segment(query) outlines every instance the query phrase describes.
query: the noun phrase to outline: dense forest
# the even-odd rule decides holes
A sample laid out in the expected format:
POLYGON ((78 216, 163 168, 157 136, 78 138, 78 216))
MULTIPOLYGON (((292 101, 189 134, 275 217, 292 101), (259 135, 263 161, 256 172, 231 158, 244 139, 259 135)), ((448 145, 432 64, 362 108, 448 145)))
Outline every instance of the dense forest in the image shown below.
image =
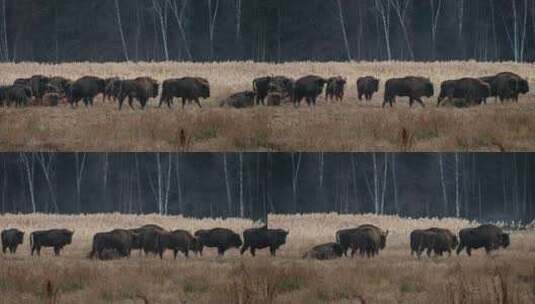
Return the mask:
POLYGON ((517 61, 531 61, 535 59, 535 1, 529 0, 309 0, 90 0, 79 1, 59 0, 42 1, 26 0, 9 1, 0 0, 0 61, 16 61, 61 62, 70 61, 162 61, 167 60, 188 61, 245 60, 276 62, 303 60, 420 60, 459 60, 474 59, 484 61, 508 60, 517 61))
POLYGON ((223 153, 1 153, 0 158, 0 212, 90 213, 104 212, 179 214, 195 217, 229 217, 234 216, 261 219, 268 213, 298 213, 321 212, 395 214, 414 217, 427 216, 453 216, 492 221, 514 221, 531 222, 535 217, 535 154, 525 153, 500 154, 470 153, 223 153))

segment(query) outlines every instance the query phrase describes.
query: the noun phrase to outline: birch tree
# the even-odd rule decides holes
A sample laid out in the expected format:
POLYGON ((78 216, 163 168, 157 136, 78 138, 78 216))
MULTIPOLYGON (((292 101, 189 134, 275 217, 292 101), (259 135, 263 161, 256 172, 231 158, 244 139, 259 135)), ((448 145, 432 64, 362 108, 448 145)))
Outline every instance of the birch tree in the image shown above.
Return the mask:
POLYGON ((387 53, 387 59, 388 61, 392 60, 392 56, 390 44, 390 0, 374 0, 375 9, 378 13, 382 22, 382 24, 387 53))
POLYGON ((53 181, 55 178, 54 162, 55 158, 55 153, 51 152, 45 153, 41 152, 36 154, 37 161, 39 163, 46 181, 50 196, 51 201, 54 209, 54 213, 58 213, 59 209, 56 196, 56 192, 53 181))
POLYGON ((223 156, 223 165, 225 182, 225 186, 227 202, 227 216, 230 217, 232 216, 232 209, 233 211, 232 204, 232 199, 230 183, 229 179, 230 179, 228 171, 227 158, 227 154, 222 152, 223 156))
POLYGON ((245 217, 244 195, 244 187, 243 180, 244 174, 243 169, 244 171, 243 160, 243 153, 239 151, 239 180, 240 184, 239 189, 240 209, 239 207, 240 213, 240 217, 243 218, 245 217))
POLYGON ((456 217, 460 217, 460 190, 459 179, 460 175, 459 160, 459 154, 457 151, 455 154, 455 197, 456 217))
POLYGON ((35 154, 31 153, 25 153, 23 152, 19 154, 20 159, 23 164, 29 191, 31 207, 32 209, 32 213, 36 213, 37 211, 36 203, 35 199, 34 182, 34 174, 35 154))
POLYGON ((292 175, 292 193, 294 208, 295 211, 297 211, 297 190, 299 173, 301 164, 301 160, 302 156, 301 153, 298 152, 296 157, 295 153, 291 153, 292 175))
POLYGON ((213 60, 214 58, 214 36, 215 24, 219 8, 219 0, 215 0, 215 5, 212 5, 212 0, 207 0, 208 4, 208 18, 209 22, 208 27, 209 31, 210 49, 210 59, 213 60))
POLYGON ((160 4, 160 0, 152 0, 153 8, 158 18, 159 23, 160 27, 160 32, 162 40, 162 44, 164 53, 164 57, 165 61, 169 61, 169 55, 167 39, 167 4, 167 0, 160 4))
POLYGON ((178 0, 167 0, 167 4, 168 3, 173 13, 179 32, 180 36, 182 40, 184 49, 188 60, 191 61, 192 59, 189 42, 186 36, 186 31, 185 33, 183 18, 186 7, 188 3, 188 0, 181 0, 182 4, 179 8, 178 0))
POLYGON ((447 192, 447 187, 445 175, 444 164, 443 153, 439 153, 439 157, 440 177, 442 194, 443 202, 443 214, 446 218, 448 216, 449 210, 447 192))
POLYGON ((379 188, 378 177, 377 164, 376 153, 374 152, 373 151, 372 156, 373 171, 374 189, 374 193, 373 197, 374 205, 374 213, 377 214, 379 213, 379 200, 378 195, 379 188))
POLYGON ((123 28, 122 24, 121 19, 120 9, 118 0, 114 0, 116 17, 117 24, 120 35, 123 52, 126 61, 129 61, 128 53, 127 48, 125 37, 123 32, 123 28))
POLYGON ((405 0, 402 5, 403 0, 390 0, 390 3, 394 9, 395 13, 398 18, 403 34, 403 35, 409 54, 411 60, 414 60, 414 53, 410 41, 406 24, 406 18, 409 6, 410 6, 411 0, 405 0))
POLYGON ((351 55, 351 53, 347 36, 344 19, 342 5, 340 0, 336 0, 338 11, 338 17, 340 24, 340 26, 344 42, 346 55, 347 56, 347 60, 350 61, 352 60, 351 55))
POLYGON ((76 203, 79 214, 81 211, 81 187, 85 169, 86 163, 87 154, 82 152, 76 152, 74 153, 75 161, 76 183, 76 203))
POLYGON ((431 14, 431 26, 432 48, 432 56, 434 60, 436 57, 436 40, 439 20, 442 8, 442 0, 430 0, 431 14))

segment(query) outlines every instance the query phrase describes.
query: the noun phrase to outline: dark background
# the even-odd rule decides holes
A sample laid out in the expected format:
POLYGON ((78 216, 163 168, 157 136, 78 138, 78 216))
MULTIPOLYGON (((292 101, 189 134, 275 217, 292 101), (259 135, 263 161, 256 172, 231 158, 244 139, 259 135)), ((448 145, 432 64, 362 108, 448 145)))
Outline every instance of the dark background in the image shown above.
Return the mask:
POLYGON ((241 216, 255 219, 262 218, 266 212, 279 213, 338 212, 343 213, 380 213, 414 217, 427 216, 457 216, 488 221, 516 221, 529 222, 534 219, 535 154, 527 153, 498 154, 484 153, 226 153, 1 153, 0 158, 0 212, 18 212, 83 213, 106 212, 178 214, 196 217, 216 217, 241 216))
POLYGON ((51 62, 78 61, 154 61, 171 60, 184 61, 247 60, 276 62, 303 60, 325 61, 330 60, 432 60, 474 59, 484 61, 508 60, 521 61, 532 61, 535 57, 535 1, 529 0, 271 0, 55 0, 44 1, 24 0, 12 1, 0 0, 0 60, 51 62), (346 30, 347 48, 344 39, 342 28, 346 30), (124 34, 124 47, 122 41, 120 28, 124 34))

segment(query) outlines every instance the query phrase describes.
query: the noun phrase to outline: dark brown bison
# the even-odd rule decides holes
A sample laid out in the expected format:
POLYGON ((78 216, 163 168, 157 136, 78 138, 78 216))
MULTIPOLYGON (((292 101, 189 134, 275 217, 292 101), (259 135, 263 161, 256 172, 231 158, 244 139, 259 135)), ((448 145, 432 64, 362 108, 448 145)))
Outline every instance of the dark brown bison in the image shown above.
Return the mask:
POLYGON ((522 78, 518 75, 514 73, 510 72, 503 72, 492 76, 481 77, 480 79, 485 82, 489 84, 491 88, 491 96, 499 98, 501 102, 508 100, 518 101, 519 94, 525 94, 529 92, 529 84, 527 80, 522 78))
POLYGON ((48 84, 53 86, 59 89, 59 94, 61 95, 65 95, 68 91, 73 82, 72 80, 59 76, 54 76, 49 79, 48 84))
POLYGON ((485 248, 486 253, 489 254, 492 250, 496 250, 501 247, 506 248, 510 245, 510 238, 508 233, 504 233, 499 227, 491 224, 485 224, 478 227, 462 229, 459 233, 459 245, 457 249, 457 256, 465 248, 468 255, 471 256, 471 250, 474 249, 485 248))
POLYGON ((403 78, 395 78, 387 80, 385 87, 384 100, 382 106, 384 107, 388 102, 392 108, 396 96, 403 97, 409 97, 409 104, 412 108, 412 104, 416 101, 420 103, 422 107, 426 107, 420 97, 432 97, 434 94, 434 86, 428 78, 411 76, 408 76, 403 78))
POLYGON ((195 101, 201 109, 201 105, 198 98, 206 98, 210 97, 210 88, 208 80, 198 77, 184 77, 179 79, 168 79, 163 82, 162 87, 162 93, 160 99, 159 106, 160 108, 163 102, 167 103, 167 104, 170 109, 173 98, 182 98, 182 108, 184 108, 187 101, 188 102, 195 101))
POLYGON ((103 260, 103 254, 104 250, 113 250, 117 252, 120 256, 125 257, 129 257, 133 246, 138 242, 137 240, 138 234, 130 230, 120 229, 116 229, 109 232, 100 232, 95 234, 93 238, 92 249, 88 256, 90 258, 96 257, 103 260))
POLYGON ((137 99, 140 103, 142 109, 144 109, 149 99, 158 96, 158 85, 157 81, 149 77, 139 77, 135 79, 127 80, 120 81, 119 88, 119 97, 118 95, 119 110, 121 110, 124 99, 128 97, 128 103, 130 108, 134 109, 133 104, 133 98, 137 99))
POLYGON ((24 234, 24 232, 14 228, 10 229, 6 229, 1 232, 2 252, 5 254, 8 248, 11 254, 15 254, 18 246, 19 245, 23 244, 24 234))
POLYGON ((340 76, 336 76, 338 77, 332 77, 327 79, 326 91, 325 96, 326 101, 331 100, 342 101, 344 96, 344 91, 346 83, 346 79, 340 76))
POLYGON ((34 75, 30 77, 29 82, 29 86, 31 87, 32 93, 35 98, 40 101, 45 93, 45 87, 48 83, 50 79, 49 77, 42 75, 34 75))
POLYGON ((309 106, 314 106, 318 97, 322 93, 326 80, 318 76, 313 75, 309 75, 301 78, 296 81, 294 89, 293 100, 294 106, 298 106, 304 97, 309 106))
POLYGON ((69 88, 68 97, 68 101, 71 106, 77 106, 79 101, 83 99, 83 101, 86 106, 93 105, 93 100, 95 96, 101 93, 104 94, 105 90, 105 80, 101 78, 92 76, 84 76, 75 81, 69 88))
POLYGON ((199 230, 195 232, 195 236, 200 243, 199 247, 199 251, 202 256, 202 247, 213 247, 217 248, 219 256, 223 256, 226 250, 233 247, 236 248, 240 248, 242 245, 242 241, 239 235, 231 230, 224 228, 215 228, 208 230, 199 230))
POLYGON ((0 87, 0 106, 4 106, 4 104, 8 105, 8 97, 7 99, 9 89, 13 86, 9 85, 3 85, 1 86, 0 87))
POLYGON ((113 101, 118 100, 120 92, 121 84, 122 80, 117 77, 114 77, 110 78, 106 78, 105 81, 106 85, 104 90, 103 99, 104 102, 108 99, 113 101))
POLYGON ((379 252, 381 245, 381 234, 377 230, 370 227, 367 227, 358 229, 349 235, 349 241, 351 249, 351 257, 353 257, 358 250, 361 257, 365 255, 369 258, 379 254, 379 252))
POLYGON ((339 244, 335 243, 328 243, 315 246, 305 253, 303 256, 304 259, 308 259, 327 260, 339 258, 343 255, 343 249, 339 244))
POLYGON ((249 107, 253 107, 255 104, 255 96, 254 92, 250 91, 242 91, 244 92, 240 92, 233 94, 220 102, 220 106, 223 107, 244 108, 249 107))
POLYGON ((272 97, 267 101, 271 100, 273 105, 279 105, 281 100, 287 97, 291 97, 293 94, 294 83, 293 79, 283 76, 267 76, 263 77, 260 77, 253 80, 253 91, 255 95, 255 100, 257 105, 260 104, 265 105, 265 101, 266 97, 272 97), (280 100, 277 102, 272 102, 275 97, 280 100))
POLYGON ((66 229, 50 229, 52 230, 35 231, 30 234, 30 239, 31 255, 33 256, 35 250, 39 256, 42 247, 54 247, 54 254, 59 257, 60 251, 67 245, 71 244, 74 232, 66 229))
POLYGON ((358 98, 360 100, 362 100, 362 96, 364 96, 366 101, 371 100, 375 92, 378 92, 379 86, 379 79, 376 78, 371 76, 366 76, 358 79, 356 83, 357 88, 358 98))
POLYGON ((17 78, 13 83, 13 85, 25 86, 30 87, 30 78, 17 78))
POLYGON ((441 83, 441 90, 437 102, 437 108, 442 101, 447 98, 450 102, 453 98, 457 98, 464 99, 464 103, 467 105, 470 103, 475 103, 477 104, 486 103, 486 99, 491 95, 491 89, 489 84, 479 79, 473 78, 460 78, 462 79, 451 80, 447 80, 441 83))
POLYGON ((30 100, 32 95, 30 87, 18 85, 12 85, 7 91, 7 104, 10 105, 12 101, 16 104, 14 105, 18 107, 26 106, 30 100))
POLYGON ((190 232, 183 230, 176 230, 171 232, 165 232, 163 231, 158 233, 158 252, 159 256, 163 259, 163 255, 166 249, 170 249, 173 250, 174 260, 176 258, 178 251, 181 251, 185 257, 189 257, 189 250, 196 252, 198 247, 197 244, 197 240, 190 232))
POLYGON ((57 106, 59 103, 61 99, 61 96, 57 93, 47 93, 43 96, 43 100, 42 104, 46 106, 57 106))
POLYGON ((346 229, 340 230, 336 232, 336 241, 341 247, 345 256, 347 256, 347 249, 351 247, 351 242, 350 238, 351 234, 359 230, 366 229, 371 229, 377 232, 379 236, 379 249, 383 250, 386 246, 386 240, 389 232, 381 229, 373 225, 369 224, 363 224, 356 228, 346 229))
POLYGON ((255 78, 252 83, 253 87, 253 91, 255 95, 255 100, 257 105, 261 104, 264 105, 264 101, 268 94, 269 89, 269 85, 273 77, 271 76, 266 76, 264 77, 255 78))
POLYGON ((167 231, 165 229, 157 225, 151 224, 147 224, 137 228, 129 230, 137 234, 136 242, 133 242, 132 249, 140 249, 140 255, 142 250, 146 255, 150 253, 154 254, 158 254, 158 233, 167 231))
POLYGON ((243 245, 241 248, 240 253, 243 254, 249 248, 251 255, 255 256, 256 249, 261 249, 269 247, 271 255, 274 256, 276 255, 276 250, 282 245, 286 243, 286 239, 289 232, 281 229, 268 229, 267 226, 262 226, 264 227, 247 229, 243 233, 243 245))

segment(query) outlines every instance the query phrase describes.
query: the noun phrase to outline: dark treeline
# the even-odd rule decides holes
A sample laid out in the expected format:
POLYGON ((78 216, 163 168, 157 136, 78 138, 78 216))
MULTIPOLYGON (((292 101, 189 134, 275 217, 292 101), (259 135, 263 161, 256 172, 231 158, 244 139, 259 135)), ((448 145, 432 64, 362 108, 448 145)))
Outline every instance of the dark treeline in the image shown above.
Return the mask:
POLYGON ((502 154, 438 153, 420 154, 384 153, 147 153, 4 153, 0 155, 0 212, 92 213, 103 212, 179 214, 196 217, 237 217, 261 218, 267 213, 298 213, 321 212, 396 214, 404 216, 454 216, 495 221, 531 221, 535 216, 534 192, 535 184, 535 154, 502 154))
POLYGON ((102 0, 69 1, 65 0, 38 1, 28 0, 5 1, 0 1, 0 58, 4 61, 28 61, 51 62, 74 61, 154 61, 171 60, 184 61, 249 60, 273 62, 303 60, 440 60, 465 59, 530 61, 535 59, 535 1, 527 0, 296 0, 289 1, 275 0, 102 0))

